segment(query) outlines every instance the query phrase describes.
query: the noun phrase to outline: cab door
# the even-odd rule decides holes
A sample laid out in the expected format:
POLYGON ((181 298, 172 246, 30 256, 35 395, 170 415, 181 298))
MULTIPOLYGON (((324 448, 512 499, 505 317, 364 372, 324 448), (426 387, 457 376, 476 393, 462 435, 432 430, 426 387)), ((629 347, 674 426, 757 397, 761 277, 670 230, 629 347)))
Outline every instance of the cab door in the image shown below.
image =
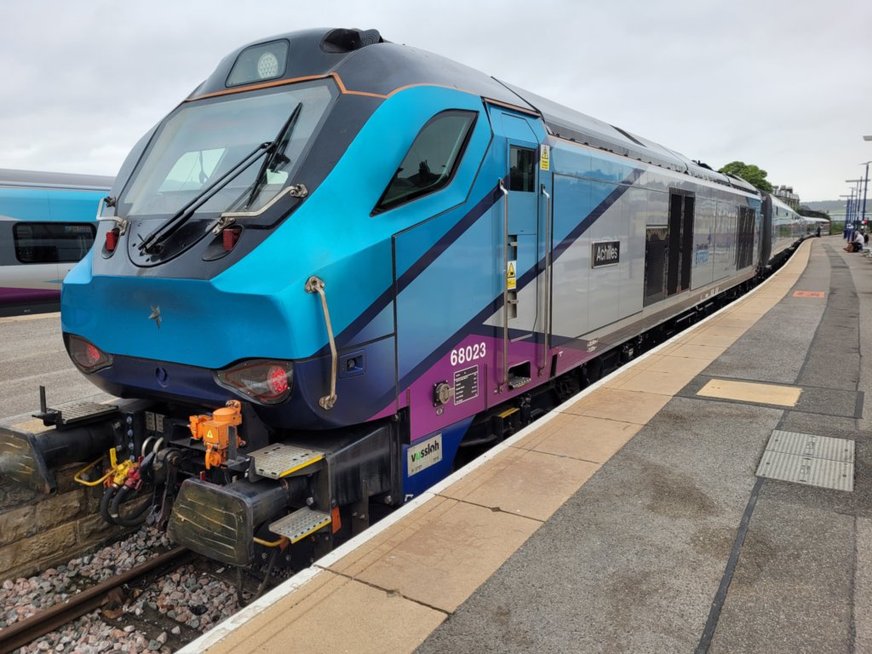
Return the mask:
POLYGON ((502 210, 502 224, 498 234, 496 253, 503 293, 502 310, 491 319, 501 343, 494 382, 500 393, 510 392, 549 374, 548 349, 550 334, 550 291, 549 268, 551 247, 550 194, 551 177, 547 146, 543 145, 544 130, 538 118, 490 106, 490 113, 498 151, 502 150, 504 157, 502 168, 504 175, 500 183, 502 210))

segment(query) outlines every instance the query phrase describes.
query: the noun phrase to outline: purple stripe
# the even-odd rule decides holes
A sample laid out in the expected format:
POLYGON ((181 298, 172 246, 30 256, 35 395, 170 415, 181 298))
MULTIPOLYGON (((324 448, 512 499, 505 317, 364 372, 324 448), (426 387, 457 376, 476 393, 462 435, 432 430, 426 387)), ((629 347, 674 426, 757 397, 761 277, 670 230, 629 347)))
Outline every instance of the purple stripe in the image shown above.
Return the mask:
POLYGON ((0 305, 30 302, 41 302, 58 301, 60 297, 60 290, 31 289, 0 287, 0 305))
MULTIPOLYGON (((451 364, 449 355, 444 355, 425 371, 408 387, 406 396, 410 405, 410 437, 412 442, 514 397, 521 395, 549 380, 552 356, 558 355, 557 375, 591 359, 599 353, 565 347, 551 348, 545 360, 545 369, 540 373, 536 363, 542 354, 542 345, 533 340, 511 343, 508 359, 509 367, 529 360, 531 367, 531 383, 522 387, 495 393, 495 389, 501 380, 502 338, 470 334, 457 344, 456 350, 476 353, 485 352, 484 356, 468 362, 451 364), (478 394, 456 405, 453 400, 440 407, 435 407, 433 397, 434 382, 443 380, 453 387, 455 372, 475 368, 478 379, 478 394)), ((377 416, 390 414, 381 411, 377 416)))

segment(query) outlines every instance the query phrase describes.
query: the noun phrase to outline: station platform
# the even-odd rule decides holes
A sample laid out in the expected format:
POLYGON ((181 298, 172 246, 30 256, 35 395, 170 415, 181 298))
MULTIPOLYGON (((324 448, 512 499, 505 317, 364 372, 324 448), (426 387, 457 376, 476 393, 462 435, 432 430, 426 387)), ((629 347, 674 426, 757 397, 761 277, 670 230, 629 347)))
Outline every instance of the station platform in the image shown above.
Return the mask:
POLYGON ((872 261, 843 251, 841 238, 807 239, 784 267, 756 290, 585 391, 187 646, 182 652, 472 652, 801 652, 872 651, 872 476, 869 393, 872 374, 872 261))

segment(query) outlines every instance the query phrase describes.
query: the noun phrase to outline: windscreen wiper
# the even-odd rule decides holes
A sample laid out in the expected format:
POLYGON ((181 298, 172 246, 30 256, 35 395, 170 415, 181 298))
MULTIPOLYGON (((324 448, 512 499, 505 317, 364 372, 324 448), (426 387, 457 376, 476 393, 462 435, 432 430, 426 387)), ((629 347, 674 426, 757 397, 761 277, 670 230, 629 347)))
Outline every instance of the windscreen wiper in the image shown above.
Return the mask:
POLYGON ((192 217, 198 209, 216 194, 219 190, 253 164, 258 159, 275 146, 275 141, 260 144, 223 175, 205 188, 181 208, 166 222, 152 232, 141 241, 138 247, 140 252, 150 252, 174 233, 192 217))
POLYGON ((262 143, 220 178, 199 193, 185 205, 169 220, 145 238, 139 245, 140 252, 150 252, 174 233, 192 217, 198 209, 216 194, 219 190, 249 167, 265 153, 267 155, 259 171, 248 199, 249 206, 267 178, 266 173, 275 163, 289 142, 292 131, 302 107, 302 103, 298 102, 274 139, 269 142, 262 143))
POLYGON ((290 162, 283 154, 286 149, 297 120, 301 112, 302 105, 300 101, 294 108, 275 138, 268 154, 264 160, 256 177, 245 205, 246 208, 250 207, 267 180, 267 170, 275 171, 275 165, 283 158, 282 164, 290 162))

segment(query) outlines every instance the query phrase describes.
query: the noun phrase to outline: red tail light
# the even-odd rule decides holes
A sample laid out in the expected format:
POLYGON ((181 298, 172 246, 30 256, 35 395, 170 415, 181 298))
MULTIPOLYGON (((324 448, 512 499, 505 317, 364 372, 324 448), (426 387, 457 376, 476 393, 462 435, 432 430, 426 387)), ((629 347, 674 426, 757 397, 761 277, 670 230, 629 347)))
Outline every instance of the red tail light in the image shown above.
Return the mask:
POLYGON ((91 373, 111 365, 113 360, 111 355, 104 352, 88 341, 80 337, 73 335, 66 335, 66 344, 69 355, 74 363, 82 372, 91 373))
POLYGON ((287 362, 258 359, 242 362, 215 373, 216 382, 223 387, 229 389, 246 398, 262 404, 277 404, 287 399, 291 392, 293 377, 293 367, 291 363, 287 362))
POLYGON ((222 231, 223 247, 225 252, 229 252, 234 248, 240 237, 241 229, 237 228, 224 228, 222 231))
POLYGON ((120 233, 120 229, 116 227, 107 231, 104 244, 106 251, 110 253, 114 252, 117 246, 120 233))
POLYGON ((267 382, 270 389, 275 395, 281 395, 289 390, 288 371, 279 366, 271 366, 268 371, 267 376, 267 382))
POLYGON ((101 351, 92 344, 90 343, 86 345, 84 354, 87 361, 87 366, 93 366, 97 364, 100 360, 102 355, 101 351))

